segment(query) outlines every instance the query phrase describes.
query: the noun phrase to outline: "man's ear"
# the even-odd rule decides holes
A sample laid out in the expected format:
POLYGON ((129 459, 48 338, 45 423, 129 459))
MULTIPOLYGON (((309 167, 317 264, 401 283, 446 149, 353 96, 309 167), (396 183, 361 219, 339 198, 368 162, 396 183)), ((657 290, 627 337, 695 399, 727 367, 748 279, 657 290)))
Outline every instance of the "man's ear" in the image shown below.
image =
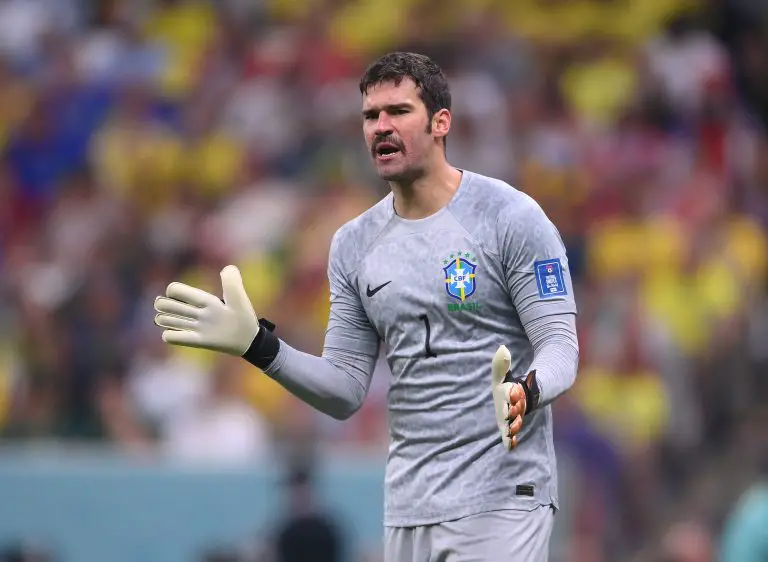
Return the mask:
POLYGON ((443 138, 448 135, 451 124, 451 114, 449 110, 445 109, 441 109, 434 114, 432 118, 432 126, 431 130, 434 137, 437 138, 443 138))

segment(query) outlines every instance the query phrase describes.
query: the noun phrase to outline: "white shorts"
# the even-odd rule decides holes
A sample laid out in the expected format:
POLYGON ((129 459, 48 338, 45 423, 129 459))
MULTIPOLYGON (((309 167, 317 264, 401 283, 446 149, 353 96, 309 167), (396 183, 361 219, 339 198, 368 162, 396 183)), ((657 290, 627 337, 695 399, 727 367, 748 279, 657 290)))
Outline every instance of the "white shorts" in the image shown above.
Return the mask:
POLYGON ((555 509, 549 506, 541 506, 530 510, 503 510, 478 514, 452 521, 432 525, 412 527, 387 527, 385 531, 384 562, 548 562, 549 542, 553 527, 555 509))

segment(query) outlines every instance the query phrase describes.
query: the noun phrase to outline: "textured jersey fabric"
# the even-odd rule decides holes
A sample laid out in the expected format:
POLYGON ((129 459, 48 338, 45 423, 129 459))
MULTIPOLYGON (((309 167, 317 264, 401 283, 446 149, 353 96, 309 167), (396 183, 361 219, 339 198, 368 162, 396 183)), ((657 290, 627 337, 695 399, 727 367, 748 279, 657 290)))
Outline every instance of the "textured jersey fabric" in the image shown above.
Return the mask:
POLYGON ((464 170, 459 188, 448 205, 436 214, 421 220, 404 220, 395 213, 391 194, 360 216, 343 226, 333 238, 329 263, 331 310, 322 359, 310 356, 283 344, 268 373, 315 407, 338 418, 348 417, 363 403, 382 339, 392 375, 388 399, 390 441, 385 480, 385 525, 412 526, 437 523, 491 510, 557 505, 556 465, 549 403, 573 383, 578 357, 575 321, 576 308, 565 248, 555 227, 534 200, 506 183, 464 170), (512 356, 511 375, 520 377, 535 367, 541 389, 541 407, 526 417, 516 449, 505 451, 496 423, 491 390, 491 360, 500 343, 508 347, 512 356))

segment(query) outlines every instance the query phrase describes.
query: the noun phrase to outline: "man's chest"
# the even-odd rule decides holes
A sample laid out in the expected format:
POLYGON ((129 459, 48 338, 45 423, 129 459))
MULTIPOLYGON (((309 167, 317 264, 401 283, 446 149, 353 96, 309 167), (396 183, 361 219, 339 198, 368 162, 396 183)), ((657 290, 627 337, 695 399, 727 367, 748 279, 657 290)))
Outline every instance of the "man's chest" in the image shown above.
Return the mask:
POLYGON ((483 328, 494 329, 502 317, 515 314, 504 281, 504 275, 500 261, 484 249, 481 242, 476 241, 461 233, 448 231, 407 235, 381 242, 363 259, 358 277, 358 289, 363 306, 370 321, 391 352, 405 356, 432 355, 452 349, 483 328))

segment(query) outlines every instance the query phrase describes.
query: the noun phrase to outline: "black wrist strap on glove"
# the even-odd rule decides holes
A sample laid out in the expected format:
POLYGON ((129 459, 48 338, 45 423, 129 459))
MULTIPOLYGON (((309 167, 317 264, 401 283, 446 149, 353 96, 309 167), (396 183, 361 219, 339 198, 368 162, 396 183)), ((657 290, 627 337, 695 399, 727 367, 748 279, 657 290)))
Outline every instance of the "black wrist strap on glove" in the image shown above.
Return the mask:
POLYGON ((276 327, 273 323, 266 319, 260 318, 259 321, 260 328, 252 343, 242 356, 246 361, 262 370, 266 369, 275 360, 280 348, 280 340, 273 333, 276 327))
POLYGON ((538 407, 540 399, 540 388, 536 376, 536 370, 531 370, 525 377, 517 378, 513 378, 512 382, 520 383, 524 391, 526 400, 526 408, 525 415, 529 414, 538 407))

